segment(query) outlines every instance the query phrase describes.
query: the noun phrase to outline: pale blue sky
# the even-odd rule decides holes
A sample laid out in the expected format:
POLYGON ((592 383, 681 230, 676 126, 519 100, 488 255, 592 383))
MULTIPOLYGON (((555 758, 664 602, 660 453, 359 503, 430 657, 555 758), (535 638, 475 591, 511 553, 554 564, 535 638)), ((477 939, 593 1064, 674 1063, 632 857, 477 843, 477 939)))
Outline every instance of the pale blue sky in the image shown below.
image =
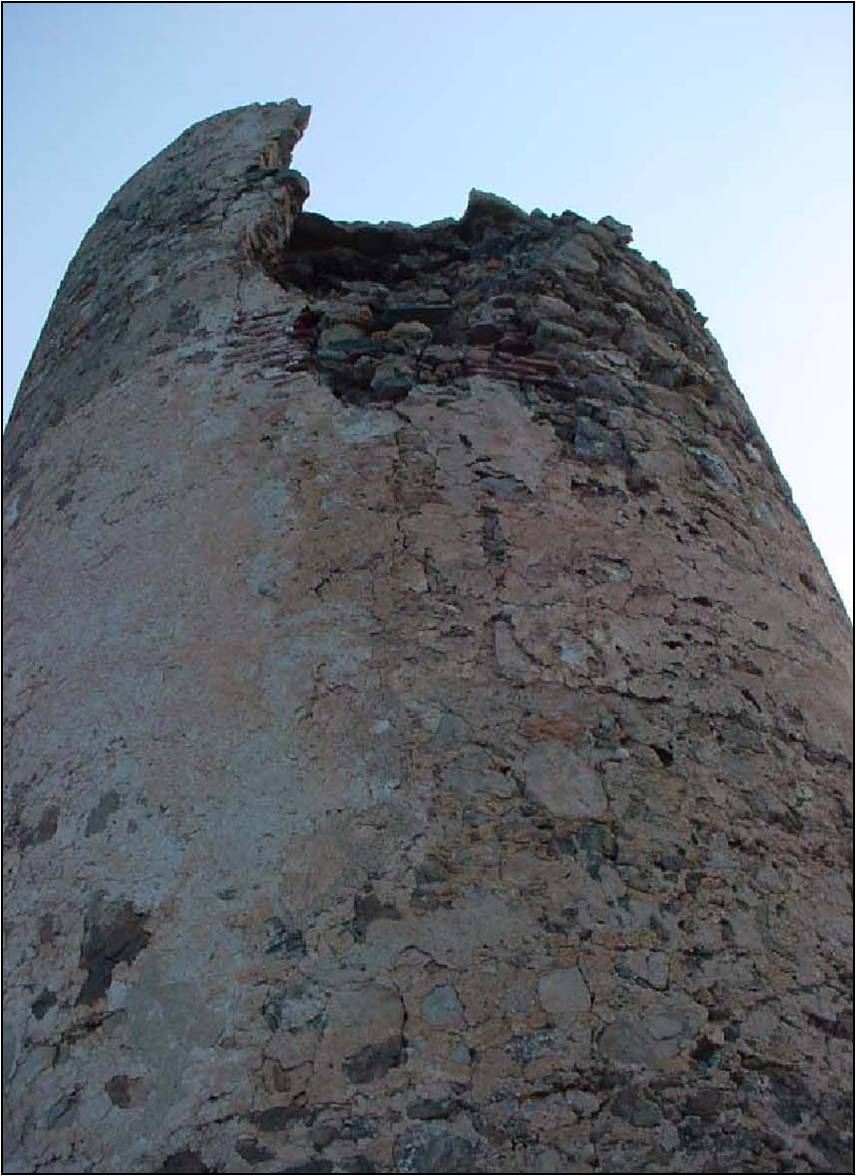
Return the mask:
POLYGON ((4 4, 4 16, 4 420, 62 273, 86 230, 116 187, 190 124, 234 105, 295 97, 314 106, 310 128, 294 159, 313 184, 309 207, 341 219, 425 221, 462 213, 470 186, 494 190, 528 209, 574 210, 594 220, 607 213, 634 225, 636 247, 668 268, 676 284, 693 292, 776 456, 852 613, 852 9, 848 3, 679 4, 4 4))

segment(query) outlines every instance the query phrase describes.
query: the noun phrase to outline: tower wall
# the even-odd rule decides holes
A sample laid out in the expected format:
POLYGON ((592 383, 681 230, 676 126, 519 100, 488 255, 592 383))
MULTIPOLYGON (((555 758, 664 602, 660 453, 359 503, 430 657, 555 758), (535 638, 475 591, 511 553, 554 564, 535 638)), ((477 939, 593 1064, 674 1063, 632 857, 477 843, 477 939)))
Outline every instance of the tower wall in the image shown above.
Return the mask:
POLYGON ((852 1016, 849 868, 852 629, 779 471, 691 298, 632 248, 626 225, 522 210, 475 191, 462 218, 426 226, 339 224, 301 210, 308 188, 289 158, 310 113, 294 102, 233 110, 194 126, 114 195, 69 266, 22 386, 5 441, 6 1135, 8 1171, 218 1172, 849 1171, 852 1016))

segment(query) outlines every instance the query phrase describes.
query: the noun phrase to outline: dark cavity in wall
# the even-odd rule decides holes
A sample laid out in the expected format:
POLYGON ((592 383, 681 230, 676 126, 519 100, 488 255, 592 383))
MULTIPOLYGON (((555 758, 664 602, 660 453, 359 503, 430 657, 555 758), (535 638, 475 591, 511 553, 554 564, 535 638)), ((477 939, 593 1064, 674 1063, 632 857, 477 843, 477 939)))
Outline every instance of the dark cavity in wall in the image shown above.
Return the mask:
POLYGON ((209 1173, 213 1171, 203 1163, 200 1152, 189 1149, 184 1149, 167 1156, 160 1168, 156 1169, 156 1173, 173 1174, 192 1174, 209 1173))
POLYGON ((91 1005, 104 996, 112 981, 113 970, 121 962, 131 963, 147 944, 151 936, 144 926, 148 913, 137 911, 129 901, 103 906, 98 897, 93 903, 84 923, 84 932, 80 955, 80 966, 88 971, 76 1004, 91 1005))

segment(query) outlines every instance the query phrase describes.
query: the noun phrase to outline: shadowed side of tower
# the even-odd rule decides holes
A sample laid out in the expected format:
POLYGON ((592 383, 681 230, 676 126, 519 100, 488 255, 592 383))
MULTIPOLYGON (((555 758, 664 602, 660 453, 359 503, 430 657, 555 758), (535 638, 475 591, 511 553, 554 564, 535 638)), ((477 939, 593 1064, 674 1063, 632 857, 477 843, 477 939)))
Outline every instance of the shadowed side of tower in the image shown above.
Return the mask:
POLYGON ((849 868, 852 628, 772 457, 690 297, 632 249, 626 225, 522 210, 476 190, 463 217, 425 226, 345 224, 300 211, 309 188, 290 160, 310 112, 294 101, 230 111, 193 127, 114 195, 70 265, 22 386, 5 441, 7 1006, 5 1015, 8 1165, 17 1171, 248 1172, 849 1171, 852 1031, 849 868))

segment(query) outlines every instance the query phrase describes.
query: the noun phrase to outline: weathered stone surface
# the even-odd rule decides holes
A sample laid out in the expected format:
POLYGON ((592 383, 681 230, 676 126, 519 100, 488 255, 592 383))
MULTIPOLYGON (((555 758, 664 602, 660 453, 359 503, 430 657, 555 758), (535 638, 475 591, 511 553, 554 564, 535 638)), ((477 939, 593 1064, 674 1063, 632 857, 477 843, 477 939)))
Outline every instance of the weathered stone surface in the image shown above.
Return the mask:
POLYGON ((580 1014, 587 1013, 591 1007, 591 1000, 587 986, 579 969, 575 967, 557 970, 540 978, 538 987, 539 999, 544 1011, 557 1023, 574 1019, 580 1014))
POLYGON ((119 190, 89 233, 65 278, 22 387, 5 441, 6 1148, 9 1171, 251 1172, 849 1171, 852 1026, 850 824, 852 631, 770 453, 691 299, 633 249, 619 221, 525 212, 491 194, 473 192, 463 218, 424 226, 344 224, 300 210, 309 189, 290 161, 309 112, 295 102, 235 110, 194 127, 119 190))
POLYGON ((601 817, 606 813, 608 802, 599 774, 559 741, 534 744, 527 752, 523 766, 527 794, 539 801, 555 816, 573 819, 601 817))

